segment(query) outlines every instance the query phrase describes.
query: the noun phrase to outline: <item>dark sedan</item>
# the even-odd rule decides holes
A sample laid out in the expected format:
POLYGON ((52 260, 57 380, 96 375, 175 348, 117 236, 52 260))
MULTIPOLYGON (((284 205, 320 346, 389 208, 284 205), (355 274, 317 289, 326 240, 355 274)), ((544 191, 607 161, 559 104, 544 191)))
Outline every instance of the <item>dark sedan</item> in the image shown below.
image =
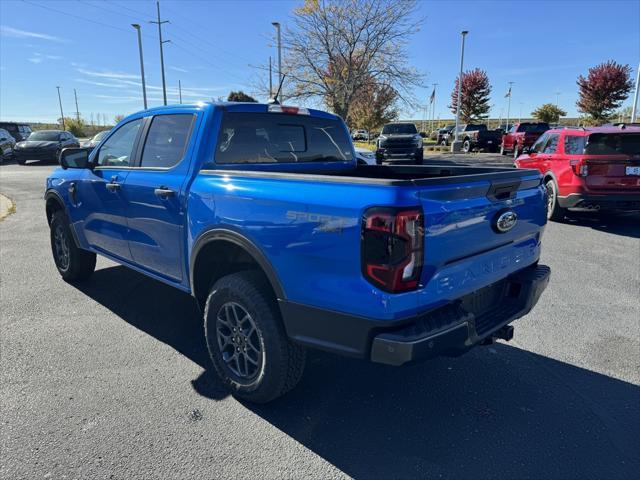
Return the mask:
POLYGON ((79 147, 79 143, 76 137, 69 132, 58 130, 40 130, 32 133, 27 140, 17 143, 14 152, 16 160, 19 164, 24 165, 29 160, 39 160, 58 161, 60 152, 63 148, 74 147, 79 147))

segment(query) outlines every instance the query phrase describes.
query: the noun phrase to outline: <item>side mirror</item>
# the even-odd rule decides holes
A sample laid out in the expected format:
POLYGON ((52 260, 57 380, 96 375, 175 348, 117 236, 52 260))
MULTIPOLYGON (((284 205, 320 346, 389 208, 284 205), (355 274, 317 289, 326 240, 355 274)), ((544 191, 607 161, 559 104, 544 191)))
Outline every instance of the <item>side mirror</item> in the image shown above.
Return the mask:
POLYGON ((73 168, 80 169, 90 168, 89 157, 88 151, 86 149, 78 148, 66 148, 61 151, 59 161, 60 164, 63 169, 73 168))
POLYGON ((420 132, 419 135, 423 138, 427 138, 427 136, 426 132, 420 132))

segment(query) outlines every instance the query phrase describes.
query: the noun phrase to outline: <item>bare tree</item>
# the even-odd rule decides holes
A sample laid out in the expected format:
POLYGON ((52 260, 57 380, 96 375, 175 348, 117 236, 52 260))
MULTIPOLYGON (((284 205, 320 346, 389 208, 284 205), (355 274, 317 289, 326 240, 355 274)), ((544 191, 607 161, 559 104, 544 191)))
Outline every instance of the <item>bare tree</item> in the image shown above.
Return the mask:
POLYGON ((417 15, 416 0, 335 0, 330 2, 322 0, 306 0, 303 6, 293 12, 293 27, 284 34, 284 45, 286 50, 285 67, 288 82, 293 86, 287 89, 287 98, 321 98, 327 107, 344 119, 348 119, 350 109, 360 90, 374 83, 392 89, 399 100, 411 104, 413 100, 412 89, 421 85, 423 76, 409 65, 406 47, 412 34, 418 30, 423 20, 417 15))

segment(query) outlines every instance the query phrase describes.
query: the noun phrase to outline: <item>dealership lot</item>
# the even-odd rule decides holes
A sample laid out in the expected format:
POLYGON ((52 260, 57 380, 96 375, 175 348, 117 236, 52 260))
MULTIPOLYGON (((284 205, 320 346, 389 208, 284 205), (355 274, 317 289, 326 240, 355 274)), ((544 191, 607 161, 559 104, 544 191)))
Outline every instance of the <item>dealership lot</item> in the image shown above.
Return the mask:
POLYGON ((16 202, 16 212, 0 223, 1 258, 0 381, 0 478, 215 478, 347 477, 382 478, 432 477, 455 478, 635 478, 640 467, 636 433, 640 430, 640 215, 578 216, 563 224, 551 223, 546 228, 542 262, 552 267, 552 280, 534 312, 515 323, 515 341, 476 349, 461 358, 443 359, 399 369, 311 352, 304 379, 296 390, 270 405, 257 407, 236 401, 220 390, 209 366, 199 315, 189 296, 101 258, 95 275, 85 284, 69 285, 60 279, 52 261, 42 196, 45 178, 52 165, 18 165, 0 166, 0 190, 16 202))

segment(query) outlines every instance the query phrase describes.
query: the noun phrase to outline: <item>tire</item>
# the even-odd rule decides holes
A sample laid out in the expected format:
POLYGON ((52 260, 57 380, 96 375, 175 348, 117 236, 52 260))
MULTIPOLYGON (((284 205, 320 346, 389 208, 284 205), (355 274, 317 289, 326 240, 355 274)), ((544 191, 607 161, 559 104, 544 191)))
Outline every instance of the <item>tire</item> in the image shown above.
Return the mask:
POLYGON ((514 160, 518 158, 520 154, 519 150, 518 145, 515 145, 514 147, 513 156, 514 160))
POLYGON ((210 290, 204 310, 204 323, 205 337, 211 360, 218 375, 228 390, 236 397, 254 403, 267 403, 283 395, 297 385, 303 373, 306 357, 304 348, 291 342, 286 334, 276 301, 266 280, 261 272, 245 271, 232 274, 219 279, 210 290))
POLYGON ((547 190, 547 219, 552 221, 559 222, 563 221, 567 213, 567 209, 559 206, 557 199, 557 187, 553 179, 549 179, 545 182, 545 186, 547 190))
POLYGON ((507 153, 504 147, 504 144, 501 143, 500 148, 500 155, 504 155, 503 156, 507 154, 507 153))
POLYGON ((26 163, 26 159, 24 157, 16 156, 16 162, 20 165, 25 165, 26 163))
POLYGON ((466 139, 463 143, 462 151, 465 153, 470 153, 471 151, 471 144, 470 140, 466 139))
POLYGON ((96 254, 79 248, 75 242, 65 213, 61 209, 53 214, 53 216, 50 227, 50 238, 53 257, 57 269, 64 280, 69 282, 83 280, 89 277, 95 269, 96 261, 96 254))
POLYGON ((424 152, 422 149, 416 152, 415 160, 415 164, 418 165, 422 165, 423 163, 424 156, 424 152))

